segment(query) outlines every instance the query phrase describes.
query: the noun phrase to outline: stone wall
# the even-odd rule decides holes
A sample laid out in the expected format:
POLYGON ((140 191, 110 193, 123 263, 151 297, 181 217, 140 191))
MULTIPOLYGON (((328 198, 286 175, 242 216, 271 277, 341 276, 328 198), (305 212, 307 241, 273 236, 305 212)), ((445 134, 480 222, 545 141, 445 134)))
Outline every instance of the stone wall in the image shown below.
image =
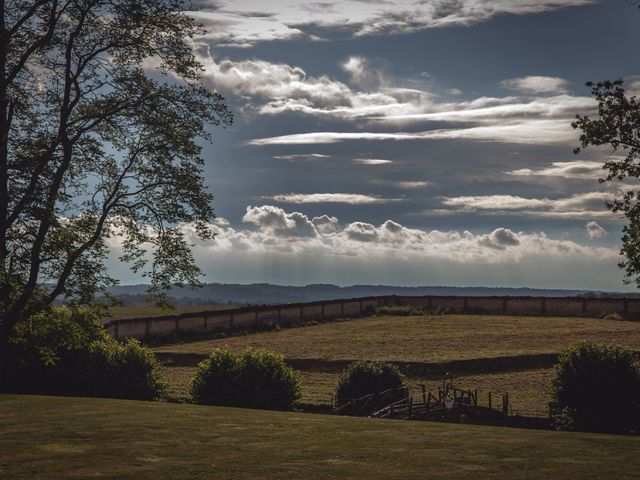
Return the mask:
POLYGON ((116 338, 130 337, 134 338, 163 337, 172 336, 179 332, 206 333, 238 328, 243 329, 280 324, 285 325, 361 316, 369 313, 372 308, 388 305, 418 306, 435 313, 508 315, 592 317, 596 318, 613 317, 636 321, 640 320, 640 299, 621 298, 545 297, 476 297, 442 296, 414 297, 382 296, 295 304, 256 306, 154 317, 133 318, 106 322, 105 327, 116 338))

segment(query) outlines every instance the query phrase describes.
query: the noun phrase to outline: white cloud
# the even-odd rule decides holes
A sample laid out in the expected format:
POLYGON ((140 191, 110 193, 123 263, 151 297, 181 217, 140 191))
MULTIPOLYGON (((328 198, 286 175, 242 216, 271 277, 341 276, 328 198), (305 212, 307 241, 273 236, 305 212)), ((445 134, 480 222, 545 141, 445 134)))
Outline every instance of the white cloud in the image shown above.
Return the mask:
POLYGON ((257 3, 253 0, 209 0, 204 2, 204 6, 210 5, 211 9, 188 13, 206 26, 208 31, 206 36, 220 46, 249 46, 259 42, 278 40, 290 40, 304 36, 312 40, 322 40, 323 36, 313 32, 324 31, 348 32, 354 36, 364 36, 411 32, 431 28, 441 28, 451 26, 467 26, 487 21, 498 15, 507 14, 521 15, 539 13, 565 7, 587 5, 596 0, 520 0, 516 2, 500 0, 436 0, 427 2, 414 0, 374 1, 349 0, 319 4, 278 0, 257 3))
POLYGON ((566 120, 525 120, 517 123, 454 129, 444 129, 416 132, 312 132, 254 139, 248 142, 248 145, 260 146, 273 145, 330 144, 353 140, 385 141, 392 140, 400 141, 415 140, 453 140, 453 139, 523 144, 554 144, 575 143, 578 137, 566 120))
POLYGON ((318 160, 332 158, 328 155, 320 154, 291 154, 287 155, 277 155, 273 157, 275 159, 291 161, 306 160, 318 160))
MULTIPOLYGON (((390 219, 377 226, 367 222, 355 221, 342 226, 336 217, 324 215, 311 219, 301 212, 290 213, 278 207, 265 205, 247 208, 243 221, 253 227, 239 230, 229 226, 217 227, 218 234, 215 240, 203 245, 212 253, 218 251, 237 251, 259 253, 277 252, 295 256, 308 255, 331 257, 348 257, 368 259, 442 260, 462 264, 466 263, 485 264, 503 263, 508 264, 517 263, 537 255, 558 257, 617 258, 618 251, 608 248, 587 246, 568 240, 551 239, 543 233, 516 232, 506 227, 498 228, 486 233, 475 234, 468 232, 433 230, 429 231, 407 227, 390 219)), ((188 225, 182 227, 187 235, 193 234, 188 225)))
POLYGON ((538 76, 526 76, 502 81, 501 84, 503 87, 518 91, 527 94, 535 94, 554 93, 554 94, 566 92, 569 83, 568 81, 558 77, 538 76))
POLYGON ((326 75, 316 76, 308 75, 303 68, 253 59, 239 61, 214 59, 205 47, 199 46, 196 50, 205 67, 204 78, 210 87, 243 98, 247 107, 261 115, 276 115, 286 113, 296 113, 316 117, 328 117, 357 124, 360 130, 364 122, 381 126, 394 126, 394 132, 367 131, 349 132, 312 132, 251 140, 251 145, 334 143, 347 140, 368 140, 464 139, 476 141, 491 141, 507 143, 540 144, 575 143, 579 135, 569 126, 576 112, 590 112, 596 104, 590 97, 578 97, 558 92, 554 95, 522 99, 515 96, 501 97, 480 97, 469 101, 447 102, 432 92, 399 86, 403 81, 387 77, 382 69, 362 57, 349 57, 342 65, 349 73, 353 83, 366 90, 359 90, 326 75), (464 123, 464 127, 405 132, 397 132, 397 125, 419 123, 429 125, 434 122, 464 123))
POLYGON ((277 207, 265 205, 258 207, 247 207, 246 212, 243 218, 243 222, 252 223, 262 229, 270 232, 280 237, 314 237, 318 235, 312 222, 304 215, 298 212, 288 213, 277 207))
POLYGON ((588 238, 593 239, 598 239, 602 238, 609 233, 595 221, 588 222, 585 226, 588 238))
POLYGON ((373 204, 380 204, 400 201, 400 199, 394 199, 382 198, 377 196, 349 193, 316 193, 310 194, 294 193, 276 195, 267 198, 282 203, 304 204, 323 203, 341 203, 354 205, 373 204))
POLYGON ((611 219, 616 217, 606 208, 606 203, 611 201, 615 198, 615 194, 611 192, 586 192, 572 195, 568 197, 556 199, 542 198, 527 198, 511 195, 490 195, 445 197, 441 199, 443 205, 463 212, 476 211, 500 212, 511 211, 516 211, 520 214, 532 216, 554 218, 578 218, 603 217, 611 219))
POLYGON ((426 181, 404 181, 382 180, 372 180, 371 182, 372 184, 381 185, 407 190, 416 189, 420 189, 432 185, 432 182, 426 181))
POLYGON ((538 176, 552 176, 565 178, 596 179, 603 175, 602 169, 603 163, 594 161, 573 161, 569 162, 553 162, 550 166, 534 169, 526 168, 504 172, 510 175, 527 177, 538 176))
POLYGON ((354 159, 353 162, 365 165, 375 165, 373 166, 381 165, 385 165, 393 163, 393 161, 392 160, 382 159, 354 159))
POLYGON ((312 221, 318 232, 323 234, 334 233, 338 230, 339 226, 339 222, 337 218, 333 216, 323 215, 322 216, 313 218, 312 221))

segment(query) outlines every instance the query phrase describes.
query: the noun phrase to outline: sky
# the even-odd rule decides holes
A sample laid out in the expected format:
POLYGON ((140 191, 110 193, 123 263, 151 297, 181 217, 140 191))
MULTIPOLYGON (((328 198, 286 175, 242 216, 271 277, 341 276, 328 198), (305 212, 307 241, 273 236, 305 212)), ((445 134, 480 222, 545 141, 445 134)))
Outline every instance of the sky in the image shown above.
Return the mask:
MULTIPOLYGON (((203 66, 204 86, 225 96, 236 118, 233 127, 213 129, 213 143, 204 143, 205 181, 214 195, 216 240, 199 243, 188 225, 182 227, 194 242, 194 252, 208 282, 239 283, 267 282, 291 285, 316 283, 357 284, 489 286, 626 290, 618 267, 622 219, 605 208, 624 186, 598 183, 604 161, 617 153, 604 149, 588 149, 577 155, 578 133, 569 126, 576 113, 593 114, 595 105, 585 81, 624 78, 629 91, 640 93, 640 59, 636 53, 640 11, 631 0, 362 0, 315 2, 288 0, 199 0, 188 13, 205 26, 207 34, 194 40, 193 49, 203 66)), ((125 284, 138 280, 114 261, 111 268, 125 284)))

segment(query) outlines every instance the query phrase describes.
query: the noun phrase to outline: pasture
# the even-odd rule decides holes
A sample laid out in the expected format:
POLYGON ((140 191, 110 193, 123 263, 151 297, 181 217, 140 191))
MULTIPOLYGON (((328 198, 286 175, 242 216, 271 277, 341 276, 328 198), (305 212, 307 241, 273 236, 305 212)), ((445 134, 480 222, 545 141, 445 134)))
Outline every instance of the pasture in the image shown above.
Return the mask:
POLYGON ((458 479, 479 478, 492 480, 513 479, 633 479, 640 468, 640 437, 571 433, 405 421, 383 420, 174 404, 98 399, 1 395, 0 400, 0 477, 15 480, 75 478, 144 479, 169 478, 177 480, 191 478, 242 479, 338 478, 347 479, 458 479))
POLYGON ((617 342, 640 350, 640 322, 583 318, 463 315, 436 315, 390 316, 382 315, 301 327, 158 347, 155 351, 208 354, 212 349, 226 345, 236 352, 248 347, 273 350, 284 354, 287 358, 333 360, 371 360, 417 362, 434 362, 560 352, 569 344, 584 340, 617 342))
MULTIPOLYGON (((173 353, 206 355, 214 348, 226 346, 237 352, 245 348, 265 348, 283 353, 291 364, 300 370, 303 385, 301 403, 306 404, 330 404, 341 371, 348 362, 358 360, 378 360, 402 363, 411 362, 422 368, 407 369, 410 384, 415 387, 422 384, 433 390, 437 389, 444 370, 452 371, 459 387, 479 390, 480 399, 485 402, 489 392, 509 392, 514 412, 530 416, 543 416, 547 415, 554 354, 564 351, 569 344, 584 340, 595 341, 614 341, 640 351, 640 323, 607 319, 550 317, 467 315, 421 315, 399 316, 380 315, 285 329, 161 346, 154 350, 167 356, 173 353), (541 362, 536 356, 546 356, 541 362)), ((171 396, 187 399, 189 382, 195 371, 195 361, 190 365, 174 366, 166 369, 171 396)))

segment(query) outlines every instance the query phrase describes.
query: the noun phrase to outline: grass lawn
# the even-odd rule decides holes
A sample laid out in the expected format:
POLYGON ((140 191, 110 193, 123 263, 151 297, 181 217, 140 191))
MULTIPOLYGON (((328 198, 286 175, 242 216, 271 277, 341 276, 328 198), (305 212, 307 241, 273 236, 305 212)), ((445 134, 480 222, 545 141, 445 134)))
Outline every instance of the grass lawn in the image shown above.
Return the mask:
POLYGON ((381 420, 171 404, 96 399, 0 395, 0 477, 14 480, 91 478, 114 479, 328 479, 547 479, 636 479, 640 470, 640 437, 597 435, 403 421, 381 420))
MULTIPOLYGON (((467 389, 478 389, 480 403, 485 406, 488 402, 487 395, 490 391, 496 393, 509 392, 513 410, 522 415, 529 416, 546 416, 548 412, 548 403, 550 399, 550 391, 549 387, 553 369, 536 369, 538 370, 519 371, 489 374, 470 375, 457 377, 453 380, 457 387, 467 389)), ((340 374, 325 372, 300 371, 302 383, 301 402, 307 404, 330 404, 340 374)), ((189 383, 195 372, 195 367, 171 367, 164 370, 167 379, 170 385, 169 394, 175 398, 188 398, 189 383)), ((423 383, 428 389, 436 392, 441 382, 436 380, 417 377, 410 377, 409 382, 414 389, 423 383)))
POLYGON ((433 362, 537 353, 550 353, 563 351, 567 345, 581 340, 604 341, 614 341, 640 350, 640 322, 632 322, 602 319, 460 315, 426 316, 377 316, 219 339, 165 346, 155 349, 161 351, 192 352, 208 354, 213 348, 226 345, 237 351, 247 347, 264 348, 277 351, 290 358, 337 359, 346 360, 359 359, 397 361, 433 362))

